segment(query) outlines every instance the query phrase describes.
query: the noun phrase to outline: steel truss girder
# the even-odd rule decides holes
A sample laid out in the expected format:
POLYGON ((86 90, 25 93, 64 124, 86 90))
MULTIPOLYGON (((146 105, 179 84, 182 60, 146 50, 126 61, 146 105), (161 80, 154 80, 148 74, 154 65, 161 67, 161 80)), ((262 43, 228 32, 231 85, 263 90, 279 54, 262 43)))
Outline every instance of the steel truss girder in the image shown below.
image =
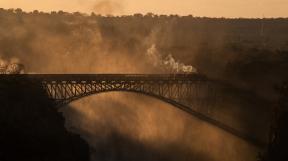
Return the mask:
POLYGON ((124 77, 120 79, 119 77, 115 78, 104 78, 101 80, 96 79, 94 80, 72 80, 74 79, 68 80, 69 79, 61 80, 43 80, 42 83, 43 86, 46 90, 49 98, 55 100, 57 106, 61 106, 83 97, 104 92, 119 91, 133 92, 140 93, 147 95, 153 96, 163 100, 167 102, 172 101, 189 106, 205 106, 213 104, 213 97, 217 95, 209 84, 212 83, 207 80, 187 79, 187 77, 174 79, 174 77, 161 79, 148 79, 150 76, 146 76, 142 79, 136 76, 135 79, 128 79, 124 77), (204 103, 208 101, 210 103, 204 103))

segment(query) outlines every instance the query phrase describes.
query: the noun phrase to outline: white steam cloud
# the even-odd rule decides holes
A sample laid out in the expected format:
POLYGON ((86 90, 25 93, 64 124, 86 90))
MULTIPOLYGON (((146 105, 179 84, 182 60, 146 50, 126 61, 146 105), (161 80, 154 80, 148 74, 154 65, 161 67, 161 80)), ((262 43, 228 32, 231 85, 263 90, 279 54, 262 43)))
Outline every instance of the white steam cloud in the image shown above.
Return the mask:
POLYGON ((4 59, 0 58, 0 74, 24 74, 24 65, 21 64, 18 59, 10 59, 9 61, 4 59))
POLYGON ((150 48, 147 49, 146 56, 155 68, 156 67, 164 68, 165 71, 172 73, 183 73, 188 74, 197 73, 197 69, 195 68, 191 65, 185 65, 185 64, 175 60, 171 53, 170 55, 169 53, 164 59, 157 49, 156 45, 154 44, 152 44, 150 48))

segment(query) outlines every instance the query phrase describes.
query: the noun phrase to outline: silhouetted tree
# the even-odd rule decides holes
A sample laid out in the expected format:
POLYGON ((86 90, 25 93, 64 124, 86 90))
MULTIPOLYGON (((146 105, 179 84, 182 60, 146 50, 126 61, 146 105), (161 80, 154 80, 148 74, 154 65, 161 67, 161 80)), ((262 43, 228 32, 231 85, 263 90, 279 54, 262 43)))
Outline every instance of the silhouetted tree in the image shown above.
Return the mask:
POLYGON ((39 13, 39 11, 38 10, 34 10, 33 13, 34 15, 38 15, 39 13))
POLYGON ((23 13, 22 9, 18 8, 15 10, 16 15, 17 13, 18 15, 23 13))
POLYGON ((73 12, 73 15, 77 17, 79 17, 84 16, 79 12, 73 12))
POLYGON ((141 13, 137 13, 133 15, 134 17, 139 18, 143 18, 143 15, 141 13))
POLYGON ((149 12, 144 16, 146 17, 153 18, 154 16, 155 15, 151 12, 149 12))
POLYGON ((64 11, 60 10, 59 12, 58 10, 58 15, 64 15, 66 13, 64 11))
POLYGON ((51 11, 51 15, 57 15, 57 12, 55 11, 51 11))

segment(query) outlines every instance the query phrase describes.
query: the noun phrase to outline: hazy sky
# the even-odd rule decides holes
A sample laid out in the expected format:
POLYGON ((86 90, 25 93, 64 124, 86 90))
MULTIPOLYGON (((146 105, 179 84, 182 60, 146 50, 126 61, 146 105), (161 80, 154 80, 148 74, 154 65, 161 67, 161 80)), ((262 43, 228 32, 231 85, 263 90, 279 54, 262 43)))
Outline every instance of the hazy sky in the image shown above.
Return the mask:
POLYGON ((186 15, 191 14, 195 16, 224 17, 288 17, 288 0, 0 0, 0 8, 21 8, 30 11, 36 9, 44 11, 58 10, 71 11, 69 12, 77 11, 89 13, 97 10, 101 13, 123 14, 142 13, 152 12, 159 14, 173 14, 186 15))

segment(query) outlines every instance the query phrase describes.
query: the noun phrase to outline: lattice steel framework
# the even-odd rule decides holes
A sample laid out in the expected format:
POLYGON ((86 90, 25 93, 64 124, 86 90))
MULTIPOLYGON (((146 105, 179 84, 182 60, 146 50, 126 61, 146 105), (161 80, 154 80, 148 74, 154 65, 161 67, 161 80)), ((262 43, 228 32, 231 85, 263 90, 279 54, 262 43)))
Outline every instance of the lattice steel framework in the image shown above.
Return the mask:
POLYGON ((216 94, 210 81, 204 77, 199 75, 190 75, 179 74, 175 75, 49 75, 42 78, 42 84, 51 99, 55 100, 56 106, 62 106, 80 98, 94 94, 106 92, 117 91, 136 92, 158 98, 166 102, 174 104, 181 104, 187 106, 211 106, 213 98, 215 98, 216 94))

